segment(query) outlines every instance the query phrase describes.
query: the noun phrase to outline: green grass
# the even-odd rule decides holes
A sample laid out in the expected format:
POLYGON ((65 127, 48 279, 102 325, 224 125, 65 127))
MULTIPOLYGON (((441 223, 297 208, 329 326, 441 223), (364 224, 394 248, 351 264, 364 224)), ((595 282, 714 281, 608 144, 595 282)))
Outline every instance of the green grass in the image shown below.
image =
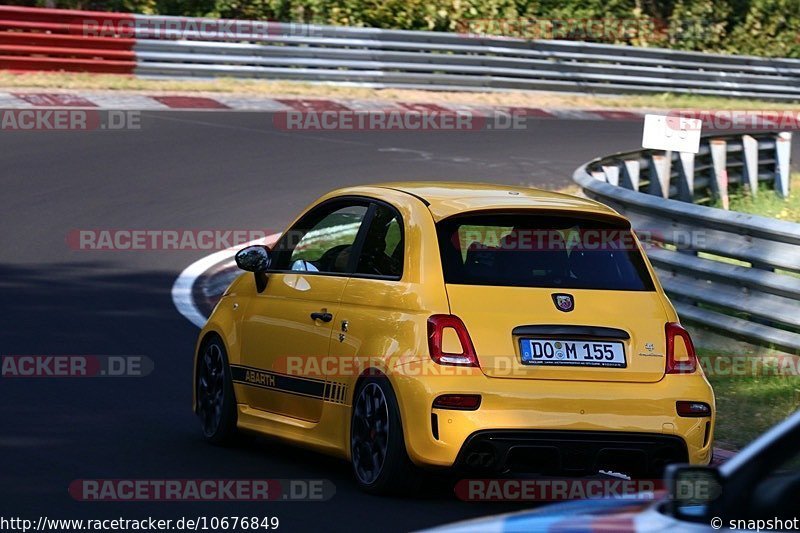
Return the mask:
MULTIPOLYGON (((717 421, 715 438, 719 441, 741 448, 771 427, 781 421, 800 407, 800 376, 782 375, 766 372, 762 368, 750 375, 738 376, 723 376, 707 375, 715 391, 717 406, 717 421)), ((792 178, 789 199, 783 199, 767 185, 760 187, 755 197, 745 190, 741 193, 730 197, 730 210, 742 212, 788 221, 800 222, 800 175, 796 174, 792 178)), ((703 257, 734 264, 747 264, 737 260, 704 253, 699 253, 703 257)), ((796 275, 785 270, 780 273, 796 275)), ((721 201, 713 206, 721 208, 721 201)), ((701 357, 711 355, 701 352, 701 357)))
POLYGON ((741 448, 771 427, 784 419, 800 407, 800 377, 727 378, 711 380, 715 392, 717 404, 717 421, 715 438, 720 441, 731 444, 737 448, 741 448))
POLYGON ((717 355, 701 349, 698 354, 715 393, 717 410, 717 418, 715 440, 740 448, 746 445, 771 427, 784 419, 800 407, 800 377, 790 370, 800 368, 796 358, 789 360, 760 355, 724 354, 721 375, 714 374, 715 365, 708 366, 709 358, 717 355), (747 357, 747 362, 736 375, 731 375, 731 361, 741 361, 743 357, 747 357), (782 366, 793 360, 793 366, 782 366))
MULTIPOLYGON (((785 199, 780 196, 768 185, 761 185, 755 196, 743 189, 743 193, 730 196, 730 210, 763 216, 793 222, 800 222, 800 174, 793 174, 789 197, 785 199)), ((713 207, 721 207, 721 202, 717 201, 713 207)))
POLYGON ((739 266, 751 267, 751 263, 744 261, 719 255, 706 252, 698 252, 698 257, 706 259, 709 259, 739 266))

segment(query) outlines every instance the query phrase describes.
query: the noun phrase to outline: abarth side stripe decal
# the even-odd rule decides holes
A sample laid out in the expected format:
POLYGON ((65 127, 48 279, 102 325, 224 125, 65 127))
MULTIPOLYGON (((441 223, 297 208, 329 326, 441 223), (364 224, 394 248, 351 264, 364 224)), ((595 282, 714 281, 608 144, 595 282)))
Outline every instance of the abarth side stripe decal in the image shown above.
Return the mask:
POLYGON ((314 398, 324 398, 325 382, 321 380, 308 379, 303 377, 293 376, 263 370, 231 365, 231 373, 233 382, 245 385, 252 386, 314 398))
POLYGON ((312 398, 321 399, 335 403, 344 403, 346 396, 346 385, 335 382, 329 382, 319 379, 300 376, 295 376, 239 365, 230 365, 232 379, 234 383, 312 398))

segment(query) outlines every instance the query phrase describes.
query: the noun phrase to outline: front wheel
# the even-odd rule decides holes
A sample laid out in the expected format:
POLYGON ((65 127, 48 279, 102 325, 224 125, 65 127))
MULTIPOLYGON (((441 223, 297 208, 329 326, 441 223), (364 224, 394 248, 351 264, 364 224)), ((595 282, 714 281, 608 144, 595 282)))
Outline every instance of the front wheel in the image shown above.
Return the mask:
POLYGON ((197 413, 200 419, 203 432, 205 439, 212 444, 223 445, 230 444, 236 436, 237 428, 237 409, 226 351, 222 340, 216 336, 205 342, 198 355, 196 392, 197 398, 197 413))
POLYGON ((368 378, 360 384, 354 396, 351 424, 351 460, 355 478, 361 489, 371 494, 388 494, 410 489, 416 479, 416 469, 408 457, 405 446, 402 427, 397 400, 387 378, 368 378))

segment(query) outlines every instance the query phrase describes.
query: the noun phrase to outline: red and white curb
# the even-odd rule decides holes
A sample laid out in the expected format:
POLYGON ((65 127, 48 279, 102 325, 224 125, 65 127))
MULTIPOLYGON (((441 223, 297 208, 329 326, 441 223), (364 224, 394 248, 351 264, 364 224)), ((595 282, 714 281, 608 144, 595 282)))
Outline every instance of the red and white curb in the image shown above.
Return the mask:
POLYGON ((152 95, 120 92, 88 93, 16 91, 0 91, 0 109, 65 108, 165 111, 164 110, 285 112, 297 111, 318 113, 344 111, 367 112, 463 112, 478 115, 488 115, 499 112, 522 115, 533 118, 572 120, 626 121, 641 120, 646 112, 642 110, 555 108, 542 108, 514 106, 430 103, 366 100, 311 98, 275 98, 230 94, 203 96, 188 94, 162 94, 152 95))

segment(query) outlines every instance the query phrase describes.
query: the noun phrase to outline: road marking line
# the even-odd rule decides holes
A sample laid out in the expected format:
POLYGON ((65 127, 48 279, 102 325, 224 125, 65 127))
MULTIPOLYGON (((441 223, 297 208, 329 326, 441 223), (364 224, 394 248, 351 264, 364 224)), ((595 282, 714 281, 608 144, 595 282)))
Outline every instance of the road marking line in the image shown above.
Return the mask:
POLYGON ((280 234, 276 233, 265 237, 244 243, 235 247, 228 248, 202 258, 194 262, 184 269, 175 281, 171 290, 172 301, 177 309, 186 319, 199 328, 204 326, 208 318, 201 313, 193 297, 193 288, 196 280, 212 267, 233 257, 239 249, 255 244, 274 243, 280 234))

